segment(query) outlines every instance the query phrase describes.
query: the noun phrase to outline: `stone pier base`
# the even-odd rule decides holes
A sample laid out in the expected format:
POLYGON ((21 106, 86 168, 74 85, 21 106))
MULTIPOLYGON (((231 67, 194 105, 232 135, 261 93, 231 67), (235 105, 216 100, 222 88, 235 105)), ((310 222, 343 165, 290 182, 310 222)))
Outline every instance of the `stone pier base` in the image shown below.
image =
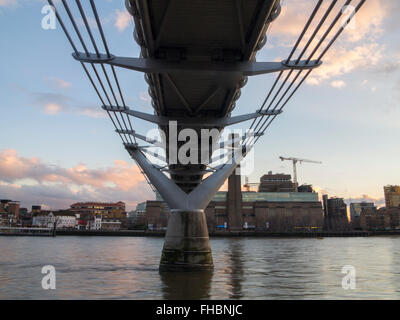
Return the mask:
POLYGON ((205 214, 203 210, 171 210, 162 254, 160 264, 160 271, 185 271, 213 269, 213 262, 205 214))

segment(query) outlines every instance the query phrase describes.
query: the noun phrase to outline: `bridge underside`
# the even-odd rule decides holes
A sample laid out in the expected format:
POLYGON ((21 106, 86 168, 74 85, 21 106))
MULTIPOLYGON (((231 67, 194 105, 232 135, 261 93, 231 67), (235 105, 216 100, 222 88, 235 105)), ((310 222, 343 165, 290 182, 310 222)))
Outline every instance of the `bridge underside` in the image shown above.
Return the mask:
MULTIPOLYGON (((222 66, 227 63, 234 63, 254 60, 256 52, 267 42, 265 32, 269 23, 277 13, 279 1, 271 0, 190 0, 163 0, 143 1, 130 0, 128 8, 134 18, 135 26, 134 36, 141 49, 142 57, 179 64, 183 62, 200 63, 209 63, 222 66)), ((146 73, 145 78, 149 86, 149 94, 152 99, 152 105, 157 115, 172 117, 199 118, 226 118, 235 107, 235 102, 240 96, 240 91, 247 81, 247 77, 238 72, 197 72, 183 70, 179 72, 159 73, 146 73)), ((201 181, 206 168, 204 164, 196 164, 182 165, 178 163, 169 165, 169 172, 172 180, 186 193, 190 193, 201 181)), ((178 131, 191 126, 178 124, 178 131)), ((163 131, 168 135, 168 126, 159 126, 163 131)), ((202 127, 197 125, 192 129, 199 131, 202 127)), ((167 155, 170 150, 167 142, 167 155)), ((223 127, 216 126, 220 131, 223 127)))

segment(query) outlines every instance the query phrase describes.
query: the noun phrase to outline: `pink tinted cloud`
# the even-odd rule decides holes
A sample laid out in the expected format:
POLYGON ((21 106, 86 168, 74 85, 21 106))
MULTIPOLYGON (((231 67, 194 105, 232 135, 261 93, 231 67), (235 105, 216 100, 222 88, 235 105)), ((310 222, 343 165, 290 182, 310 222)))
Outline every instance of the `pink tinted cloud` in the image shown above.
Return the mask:
POLYGON ((121 32, 126 29, 129 25, 131 21, 131 17, 129 13, 127 11, 123 11, 117 10, 115 12, 116 15, 115 20, 115 27, 121 32))
POLYGON ((15 6, 17 5, 17 0, 0 0, 0 7, 15 6))
MULTIPOLYGON (((323 58, 323 66, 313 71, 307 81, 308 84, 314 85, 318 85, 331 78, 344 75, 358 68, 363 68, 375 65, 379 61, 384 57, 384 53, 385 47, 379 44, 379 37, 383 32, 385 20, 391 13, 388 7, 388 3, 382 0, 375 0, 366 2, 356 15, 351 24, 347 26, 339 39, 323 58)), ((270 31, 270 35, 275 43, 281 47, 292 47, 300 34, 308 18, 316 5, 316 1, 312 0, 297 1, 293 0, 288 0, 283 4, 281 13, 277 20, 273 23, 270 31)), ((345 2, 344 0, 339 0, 337 4, 311 44, 304 57, 307 57, 326 31, 327 27, 343 6, 345 2)), ((326 0, 322 5, 299 46, 295 58, 304 47, 315 28, 331 2, 326 0)), ((314 56, 316 59, 339 28, 351 14, 352 10, 351 7, 344 11, 342 18, 321 46, 314 56)))
MULTIPOLYGON (((89 168, 82 163, 70 168, 65 168, 48 164, 36 157, 28 158, 19 156, 16 150, 10 149, 0 150, 0 187, 3 191, 3 194, 10 194, 10 196, 25 197, 31 199, 37 199, 37 203, 43 203, 39 200, 45 200, 52 204, 63 203, 63 198, 67 207, 70 201, 83 201, 87 200, 106 201, 114 201, 123 200, 133 205, 140 200, 143 201, 152 197, 150 190, 143 176, 136 165, 120 160, 116 160, 112 166, 103 168, 89 168), (26 184, 27 180, 35 182, 26 184)), ((25 200, 20 198, 14 200, 25 200)))
POLYGON ((68 88, 72 86, 72 83, 71 83, 60 78, 54 77, 47 77, 47 80, 51 83, 56 87, 59 88, 64 89, 68 88))
MULTIPOLYGON (((305 0, 301 1, 293 0, 287 0, 282 6, 281 14, 276 21, 272 24, 270 35, 278 38, 280 45, 284 45, 292 46, 306 23, 316 4, 315 0, 305 0)), ((346 29, 343 35, 343 41, 352 42, 378 37, 383 31, 383 22, 390 12, 387 2, 380 0, 373 0, 365 3, 354 18, 352 23, 346 29)), ((306 42, 330 4, 330 1, 324 1, 309 28, 307 33, 304 38, 306 42)), ((325 27, 322 27, 320 31, 317 35, 317 39, 324 33, 327 27, 328 23, 332 22, 334 17, 340 12, 346 0, 339 0, 338 3, 331 12, 325 23, 325 27)), ((349 7, 343 11, 342 18, 337 25, 336 29, 341 26, 351 14, 354 7, 349 7)), ((336 30, 335 28, 332 33, 336 30)))

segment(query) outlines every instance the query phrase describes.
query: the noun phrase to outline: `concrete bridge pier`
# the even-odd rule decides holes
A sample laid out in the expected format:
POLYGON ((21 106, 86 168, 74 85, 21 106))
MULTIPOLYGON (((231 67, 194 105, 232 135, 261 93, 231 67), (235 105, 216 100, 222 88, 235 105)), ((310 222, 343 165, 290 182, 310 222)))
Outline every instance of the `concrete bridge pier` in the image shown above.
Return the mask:
POLYGON ((210 175, 205 179, 188 194, 183 191, 180 187, 149 162, 137 146, 132 146, 127 148, 132 157, 138 164, 161 195, 171 209, 165 239, 160 265, 160 270, 177 271, 208 270, 213 268, 213 262, 206 219, 204 210, 217 191, 228 177, 235 169, 243 158, 242 149, 238 149, 231 161, 210 175))
POLYGON ((162 254, 160 264, 160 271, 191 271, 198 270, 213 269, 213 262, 206 219, 204 210, 189 210, 175 209, 171 210, 162 254))

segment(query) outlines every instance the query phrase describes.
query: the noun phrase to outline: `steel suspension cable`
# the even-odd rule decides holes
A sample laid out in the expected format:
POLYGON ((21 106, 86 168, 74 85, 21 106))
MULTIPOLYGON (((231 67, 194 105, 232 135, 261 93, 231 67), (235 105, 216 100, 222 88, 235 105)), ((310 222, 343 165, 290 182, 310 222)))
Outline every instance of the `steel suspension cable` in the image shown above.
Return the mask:
MULTIPOLYGON (((296 61, 296 64, 298 64, 305 53, 318 33, 324 23, 334 7, 337 2, 337 0, 333 0, 320 21, 315 29, 313 33, 310 37, 307 43, 299 55, 296 61)), ((272 111, 275 111, 278 106, 280 103, 284 98, 298 78, 302 72, 302 70, 299 70, 297 74, 287 88, 282 96, 276 104, 272 111)), ((277 95, 279 94, 280 90, 279 90, 272 101, 271 102, 268 107, 267 110, 269 110, 273 103, 277 95)), ((291 71, 286 78, 280 89, 282 89, 283 85, 287 80, 292 73, 293 69, 291 71)), ((261 126, 262 127, 271 116, 267 116, 267 119, 265 120, 261 126)), ((254 131, 258 130, 257 129, 257 125, 255 129, 254 131)), ((311 60, 311 57, 307 58, 311 60)), ((259 123, 260 123, 262 119, 260 119, 259 123)))
MULTIPOLYGON (((286 63, 290 63, 289 62, 300 43, 317 13, 323 2, 323 0, 319 0, 302 31, 290 53, 287 59, 286 58, 286 63)), ((266 109, 268 111, 271 106, 277 97, 289 78, 293 72, 293 69, 289 71, 289 72, 285 79, 278 90, 275 94, 273 99, 266 109)), ((260 110, 262 110, 271 95, 283 73, 282 70, 277 77, 267 96, 264 101, 260 110)), ((254 131, 256 131, 265 116, 263 116, 258 119, 254 119, 250 127, 250 131, 252 129, 255 122, 257 121, 254 131)), ((248 140, 247 139, 242 144, 246 144, 248 140)), ((298 59, 297 64, 300 59, 298 59)), ((271 116, 267 116, 268 118, 271 116)))
MULTIPOLYGON (((63 5, 69 17, 75 31, 87 56, 90 56, 89 51, 88 53, 87 47, 77 26, 74 18, 70 10, 68 5, 65 0, 62 0, 63 5)), ((110 105, 112 105, 111 101, 105 88, 100 76, 99 75, 96 68, 93 63, 90 63, 98 81, 110 105)), ((118 117, 117 116, 115 110, 114 112, 114 116, 118 123, 118 126, 116 126, 116 129, 123 129, 118 117)), ((125 135, 123 135, 119 134, 123 142, 123 143, 127 143, 128 141, 125 135)), ((107 113, 112 121, 115 126, 115 123, 109 111, 107 111, 107 113)))
MULTIPOLYGON (((53 8, 58 22, 59 22, 68 40, 76 55, 79 55, 79 53, 62 19, 58 13, 58 12, 52 0, 48 0, 49 5, 53 8)), ((92 78, 85 65, 82 61, 81 63, 81 67, 82 66, 92 85, 101 102, 104 104, 104 101, 92 78)), ((118 128, 115 123, 108 111, 107 112, 116 130, 118 128)), ((121 134, 119 134, 120 138, 124 143, 124 140, 121 134)), ((98 76, 97 71, 96 73, 100 84, 102 84, 98 76)), ((93 68, 94 68, 93 64, 91 64, 93 68)))
MULTIPOLYGON (((349 18, 346 21, 339 29, 329 43, 325 48, 316 61, 317 63, 321 60, 328 50, 333 44, 344 30, 348 24, 354 16, 359 10, 365 2, 367 0, 360 0, 360 1, 349 18)), ((312 57, 326 38, 336 24, 339 19, 343 13, 343 9, 341 9, 317 45, 312 52, 310 56, 307 60, 310 61, 312 57)), ((309 70, 296 87, 284 103, 278 110, 282 110, 286 105, 298 89, 307 78, 312 70, 309 70)), ((268 124, 262 129, 261 133, 264 133, 269 126, 276 117, 275 115, 268 124)), ((348 6, 351 0, 347 0, 344 6, 348 6)), ((255 141, 256 142, 258 141, 259 137, 257 137, 255 141)))
POLYGON ((312 13, 301 33, 289 55, 286 61, 286 63, 290 63, 289 62, 297 48, 305 34, 309 27, 311 23, 319 9, 322 4, 323 0, 319 0, 312 13))
MULTIPOLYGON (((111 57, 103 30, 96 7, 93 0, 90 0, 91 7, 100 33, 105 50, 108 57, 111 57)), ((118 79, 114 66, 111 66, 111 67, 113 74, 120 96, 123 105, 126 110, 128 108, 127 107, 125 103, 118 79)), ((156 189, 155 188, 139 165, 138 166, 138 167, 141 173, 144 177, 146 181, 149 185, 152 190, 156 193, 156 189)), ((130 128, 133 132, 133 129, 130 118, 127 114, 126 116, 130 126, 130 128)), ((133 135, 135 143, 137 143, 136 137, 134 136, 133 135)), ((142 151, 142 153, 146 158, 146 156, 142 151)), ((131 138, 131 135, 128 136, 131 138)))
MULTIPOLYGON (((94 1, 95 0, 90 0, 90 4, 100 33, 105 50, 108 57, 110 58, 111 56, 103 30, 96 7, 94 1)), ((123 105, 126 110, 127 108, 118 79, 114 66, 111 66, 111 67, 113 74, 120 96, 123 105)), ((131 131, 133 131, 133 129, 130 117, 126 114, 131 131)), ((137 142, 136 137, 134 136, 133 137, 136 144, 137 142)))
MULTIPOLYGON (((76 3, 84 23, 90 39, 91 41, 97 57, 100 57, 100 53, 97 47, 96 42, 94 38, 89 25, 84 11, 80 2, 80 0, 75 0, 76 3)), ((109 79, 109 77, 103 63, 100 64, 107 82, 110 90, 114 99, 115 103, 118 108, 120 108, 120 106, 117 99, 112 85, 109 79)), ((128 130, 124 117, 121 113, 120 115, 125 129, 128 130)), ((131 135, 128 135, 129 139, 126 136, 126 134, 124 134, 125 138, 131 142, 132 143, 132 139, 131 135)), ((119 118, 114 110, 114 115, 120 125, 119 118)))

